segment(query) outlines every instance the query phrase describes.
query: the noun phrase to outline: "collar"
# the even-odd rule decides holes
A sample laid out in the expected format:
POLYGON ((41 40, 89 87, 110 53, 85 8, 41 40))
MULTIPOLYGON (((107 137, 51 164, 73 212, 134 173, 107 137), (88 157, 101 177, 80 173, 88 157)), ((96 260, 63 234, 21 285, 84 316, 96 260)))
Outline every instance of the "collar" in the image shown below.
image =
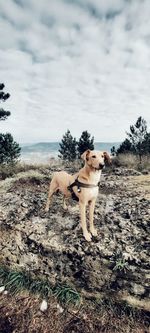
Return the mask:
POLYGON ((73 191, 72 189, 74 186, 78 186, 77 187, 78 192, 81 192, 81 188, 92 188, 99 187, 100 183, 99 181, 97 185, 93 184, 86 184, 79 181, 77 177, 74 182, 68 186, 68 190, 73 191))

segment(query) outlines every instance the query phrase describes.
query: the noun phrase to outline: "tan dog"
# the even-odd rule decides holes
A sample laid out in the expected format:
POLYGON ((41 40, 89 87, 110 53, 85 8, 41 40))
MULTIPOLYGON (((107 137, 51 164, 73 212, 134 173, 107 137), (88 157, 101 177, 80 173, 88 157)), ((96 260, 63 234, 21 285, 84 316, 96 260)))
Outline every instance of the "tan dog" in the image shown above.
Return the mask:
POLYGON ((51 181, 49 191, 46 207, 46 212, 48 212, 51 198, 54 192, 58 191, 58 190, 64 194, 64 208, 67 208, 65 199, 71 197, 71 193, 77 197, 79 201, 81 224, 84 236, 87 241, 91 241, 91 237, 97 235, 97 231, 94 227, 93 220, 94 211, 97 195, 98 197, 98 186, 100 179, 101 173, 104 166, 106 159, 109 163, 111 162, 109 154, 106 152, 102 152, 87 150, 80 157, 86 162, 83 168, 79 170, 79 172, 73 175, 69 175, 66 171, 55 172, 51 181), (86 208, 89 204, 89 215, 90 233, 87 229, 86 218, 86 208), (73 187, 69 186, 73 183, 73 187))

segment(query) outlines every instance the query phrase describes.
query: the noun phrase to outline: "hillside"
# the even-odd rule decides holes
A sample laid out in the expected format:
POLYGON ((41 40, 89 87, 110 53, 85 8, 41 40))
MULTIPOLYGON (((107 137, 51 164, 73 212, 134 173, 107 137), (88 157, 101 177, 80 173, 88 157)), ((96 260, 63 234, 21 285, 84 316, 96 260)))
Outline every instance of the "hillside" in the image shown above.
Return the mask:
MULTIPOLYGON (((1 246, 1 262, 11 269, 28 271, 33 277, 46 278, 52 286, 59 284, 68 285, 77 290, 83 299, 90 301, 106 298, 113 299, 117 302, 125 301, 132 306, 148 311, 150 310, 149 297, 149 280, 150 276, 148 248, 149 240, 148 234, 149 220, 150 176, 142 174, 134 170, 124 169, 116 169, 112 172, 103 175, 100 187, 100 191, 95 211, 95 221, 98 231, 98 236, 88 243, 84 240, 79 224, 79 211, 75 210, 64 211, 62 207, 62 198, 60 194, 55 195, 49 214, 44 212, 48 187, 52 171, 42 168, 36 171, 31 170, 17 175, 0 183, 1 196, 0 200, 1 228, 0 232, 1 246)), ((125 332, 116 330, 107 332, 125 332)), ((74 201, 69 203, 74 206, 74 201)))

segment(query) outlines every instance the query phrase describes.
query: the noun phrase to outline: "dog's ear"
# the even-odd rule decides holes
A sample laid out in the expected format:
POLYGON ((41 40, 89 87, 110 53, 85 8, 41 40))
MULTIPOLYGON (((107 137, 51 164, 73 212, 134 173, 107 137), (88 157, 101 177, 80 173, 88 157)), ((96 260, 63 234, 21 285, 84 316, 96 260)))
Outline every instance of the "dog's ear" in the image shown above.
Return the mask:
POLYGON ((112 164, 110 163, 112 162, 110 156, 107 152, 103 152, 104 156, 104 161, 108 163, 108 164, 112 164))
POLYGON ((88 160, 88 157, 90 153, 90 149, 86 150, 81 156, 81 159, 85 160, 84 161, 88 160))

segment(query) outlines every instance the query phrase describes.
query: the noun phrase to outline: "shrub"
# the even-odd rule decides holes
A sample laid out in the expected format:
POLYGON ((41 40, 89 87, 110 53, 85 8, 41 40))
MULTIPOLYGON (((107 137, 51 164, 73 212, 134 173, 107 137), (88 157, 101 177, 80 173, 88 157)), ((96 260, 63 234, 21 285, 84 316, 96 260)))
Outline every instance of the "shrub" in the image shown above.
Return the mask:
POLYGON ((146 170, 150 170, 150 155, 144 155, 141 162, 140 161, 138 156, 134 154, 129 153, 127 154, 119 154, 112 160, 113 166, 118 167, 122 167, 135 169, 141 171, 145 169, 146 170))

